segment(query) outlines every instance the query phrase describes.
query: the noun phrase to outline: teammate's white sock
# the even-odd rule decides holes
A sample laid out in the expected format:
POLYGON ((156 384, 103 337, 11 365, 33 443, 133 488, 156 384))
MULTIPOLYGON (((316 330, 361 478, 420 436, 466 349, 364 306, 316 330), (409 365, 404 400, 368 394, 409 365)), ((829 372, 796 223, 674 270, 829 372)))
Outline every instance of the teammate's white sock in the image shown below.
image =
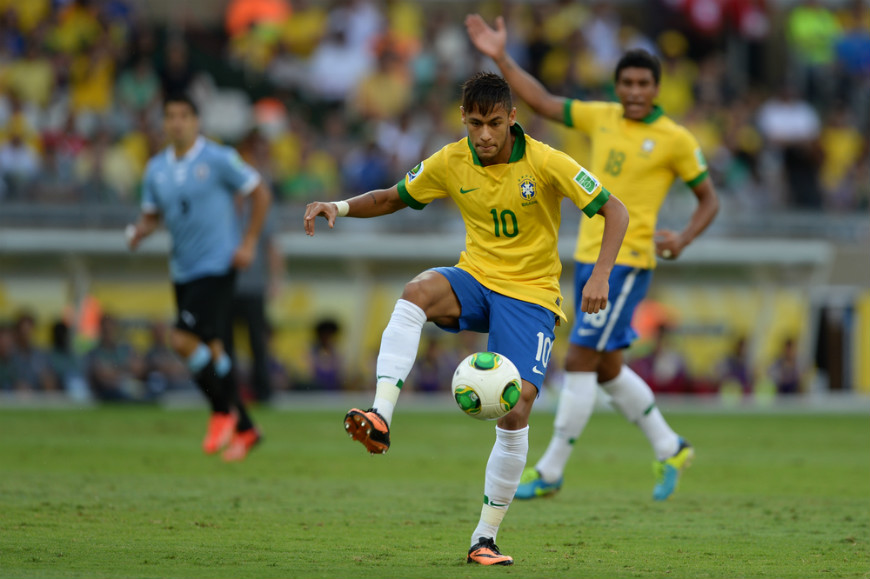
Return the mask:
POLYGON ((484 491, 484 501, 479 522, 472 535, 470 546, 475 545, 481 537, 491 537, 495 542, 499 526, 516 492, 528 453, 528 438, 529 426, 519 430, 506 430, 496 427, 496 440, 490 455, 486 468, 484 491))
POLYGON ((412 368, 417 355, 423 325, 427 320, 425 312, 418 306, 407 300, 399 299, 393 311, 389 322, 383 333, 376 366, 377 382, 377 390, 373 406, 389 424, 402 386, 412 368))
POLYGON ((658 460, 663 460, 675 454, 679 446, 679 437, 669 426, 656 406, 654 396, 650 388, 645 381, 627 366, 623 365, 618 376, 612 380, 601 384, 602 388, 611 396, 613 405, 630 421, 637 424, 649 441, 658 460))
POLYGON ((554 431, 547 450, 538 462, 535 467, 545 482, 554 483, 560 479, 572 451, 574 442, 580 435, 588 422, 594 407, 597 389, 597 375, 593 372, 566 372, 564 377, 554 422, 554 431))

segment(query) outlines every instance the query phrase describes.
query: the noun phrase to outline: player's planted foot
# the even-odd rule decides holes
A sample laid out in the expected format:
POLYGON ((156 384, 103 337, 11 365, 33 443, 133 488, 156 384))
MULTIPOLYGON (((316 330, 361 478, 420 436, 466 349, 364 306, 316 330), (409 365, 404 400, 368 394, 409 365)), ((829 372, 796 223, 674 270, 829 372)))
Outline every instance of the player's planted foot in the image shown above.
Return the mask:
POLYGON ((485 537, 480 537, 477 543, 469 549, 467 557, 467 563, 477 563, 483 565, 513 565, 513 561, 512 557, 501 554, 493 539, 485 537))
POLYGON ((523 472, 521 477, 520 484, 515 494, 515 498, 525 500, 552 495, 559 491, 563 483, 563 477, 560 477, 558 481, 551 483, 544 481, 539 472, 533 467, 528 467, 523 472))
POLYGON ((208 454, 213 454, 217 452, 229 443, 235 430, 237 419, 236 415, 232 413, 227 413, 215 412, 210 416, 206 435, 203 441, 203 451, 208 454))
POLYGON ((344 427, 349 436, 363 444, 371 454, 385 454, 390 446, 389 427, 383 417, 373 409, 365 411, 354 408, 347 413, 344 420, 344 427))
POLYGON ((653 467, 657 482, 654 488, 653 495, 653 499, 657 501, 663 501, 669 498, 673 494, 677 487, 682 472, 685 468, 689 467, 694 457, 694 450, 691 444, 680 437, 678 451, 671 457, 662 461, 655 461, 653 467))
POLYGON ((261 442, 262 436, 258 429, 254 428, 250 428, 241 432, 235 432, 229 444, 222 454, 222 459, 229 462, 240 461, 246 457, 252 448, 261 442))

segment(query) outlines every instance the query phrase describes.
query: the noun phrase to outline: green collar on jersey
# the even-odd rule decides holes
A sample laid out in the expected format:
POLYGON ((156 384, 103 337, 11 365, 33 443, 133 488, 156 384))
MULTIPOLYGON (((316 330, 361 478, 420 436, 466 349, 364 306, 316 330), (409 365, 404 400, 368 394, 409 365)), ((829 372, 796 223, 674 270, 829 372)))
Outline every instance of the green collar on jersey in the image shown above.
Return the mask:
POLYGON ((640 121, 646 124, 651 124, 661 117, 665 114, 662 108, 658 105, 654 105, 650 113, 640 121))
MULTIPOLYGON (((524 130, 518 122, 515 122, 510 128, 511 133, 516 136, 516 137, 508 163, 513 163, 522 159, 524 155, 526 143, 524 130)), ((477 154, 470 140, 470 137, 467 137, 467 143, 472 155, 474 164, 478 166, 483 166, 479 159, 477 154)))

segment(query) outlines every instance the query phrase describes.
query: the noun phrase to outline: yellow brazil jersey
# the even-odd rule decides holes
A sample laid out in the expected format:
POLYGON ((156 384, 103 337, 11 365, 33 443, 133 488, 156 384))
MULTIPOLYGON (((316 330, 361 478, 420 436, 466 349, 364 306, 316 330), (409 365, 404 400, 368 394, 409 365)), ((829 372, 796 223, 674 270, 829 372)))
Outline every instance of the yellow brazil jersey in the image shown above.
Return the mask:
POLYGON ((595 177, 567 155, 525 135, 518 123, 511 128, 515 140, 508 164, 482 166, 468 137, 446 146, 416 166, 398 184, 399 195, 411 208, 420 209, 437 198, 450 197, 460 209, 466 228, 466 246, 457 265, 486 287, 509 297, 541 305, 564 319, 559 283, 561 267, 557 246, 562 197, 568 197, 589 216, 595 215, 610 196, 595 177))
MULTIPOLYGON (((625 237, 617 258, 616 264, 649 269, 656 267, 654 237, 659 210, 675 178, 679 177, 691 187, 703 181, 707 175, 707 165, 697 141, 689 131, 664 115, 658 106, 642 121, 635 121, 624 118, 622 104, 566 100, 564 123, 587 134, 591 142, 591 160, 588 167, 601 179, 603 185, 620 199, 628 210, 630 219, 625 237)), ((597 216, 581 224, 574 258, 581 262, 595 262, 600 249, 603 229, 603 217, 597 216)))

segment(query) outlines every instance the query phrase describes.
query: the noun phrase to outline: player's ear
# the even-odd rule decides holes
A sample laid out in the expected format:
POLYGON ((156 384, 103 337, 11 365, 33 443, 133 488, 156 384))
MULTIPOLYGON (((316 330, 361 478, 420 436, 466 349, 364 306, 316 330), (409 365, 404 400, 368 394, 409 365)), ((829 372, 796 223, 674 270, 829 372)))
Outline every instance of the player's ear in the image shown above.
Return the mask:
POLYGON ((509 114, 509 125, 512 126, 515 124, 516 120, 516 114, 517 110, 516 107, 512 107, 512 109, 509 114))
POLYGON ((466 113, 464 107, 460 105, 461 119, 462 123, 465 124, 466 124, 466 113))

